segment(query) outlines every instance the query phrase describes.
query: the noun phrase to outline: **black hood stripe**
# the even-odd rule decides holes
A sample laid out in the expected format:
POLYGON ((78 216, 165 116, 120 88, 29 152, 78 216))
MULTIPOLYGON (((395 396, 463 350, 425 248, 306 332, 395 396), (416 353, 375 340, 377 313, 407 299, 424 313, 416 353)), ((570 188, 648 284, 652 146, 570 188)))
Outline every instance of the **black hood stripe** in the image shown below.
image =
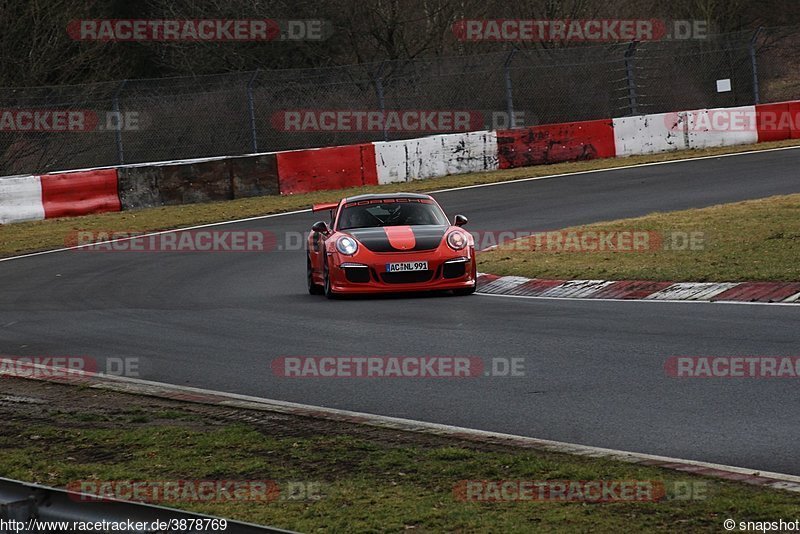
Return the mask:
POLYGON ((344 230, 356 239, 365 247, 373 252, 406 252, 432 250, 437 248, 441 242, 448 226, 438 226, 427 225, 423 226, 410 226, 415 237, 415 245, 413 249, 398 250, 392 247, 389 239, 383 227, 352 229, 344 230))

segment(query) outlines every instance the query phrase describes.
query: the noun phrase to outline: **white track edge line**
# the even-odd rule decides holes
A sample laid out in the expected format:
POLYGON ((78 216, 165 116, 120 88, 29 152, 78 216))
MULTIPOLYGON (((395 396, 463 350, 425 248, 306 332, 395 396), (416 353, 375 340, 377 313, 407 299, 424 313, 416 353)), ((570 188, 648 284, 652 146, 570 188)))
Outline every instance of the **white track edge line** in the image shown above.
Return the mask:
POLYGON ((139 239, 153 236, 205 228, 216 226, 220 226, 270 218, 309 212, 312 209, 303 209, 293 211, 270 214, 240 219, 236 219, 166 230, 142 234, 126 237, 68 247, 53 249, 4 258, 0 258, 0 262, 54 253, 91 247, 118 242, 122 242, 134 239, 139 239))
MULTIPOLYGON (((505 433, 481 430, 423 421, 304 404, 186 386, 176 385, 134 378, 109 375, 98 375, 78 370, 64 369, 70 374, 114 382, 132 384, 169 390, 201 394, 260 404, 266 407, 272 406, 328 413, 332 415, 356 417, 376 423, 413 425, 421 428, 455 434, 464 433, 479 437, 524 441, 528 441, 532 444, 582 456, 588 456, 600 454, 622 460, 625 458, 683 464, 756 476, 800 484, 800 476, 757 469, 692 460, 577 444, 505 433)), ((32 364, 33 367, 45 370, 50 368, 40 364, 32 364)), ((102 382, 90 386, 102 389, 102 382)), ((8 372, 0 371, 0 376, 8 376, 8 372)), ((50 383, 59 383, 56 381, 41 380, 50 383)), ((792 491, 800 491, 799 487, 792 491)))
MULTIPOLYGON (((437 193, 501 185, 505 185, 516 182, 524 182, 561 177, 611 171, 615 170, 654 166, 667 164, 680 163, 735 156, 756 154, 777 151, 800 149, 800 145, 797 146, 781 147, 766 149, 760 149, 705 156, 688 157, 680 159, 624 165, 613 167, 592 170, 580 171, 535 177, 522 178, 511 180, 451 188, 431 191, 437 193)), ((602 158, 600 159, 623 159, 631 156, 620 156, 622 157, 602 158)), ((492 171, 479 171, 482 172, 494 172, 492 171)), ((508 169, 497 169, 500 170, 510 170, 508 169)))

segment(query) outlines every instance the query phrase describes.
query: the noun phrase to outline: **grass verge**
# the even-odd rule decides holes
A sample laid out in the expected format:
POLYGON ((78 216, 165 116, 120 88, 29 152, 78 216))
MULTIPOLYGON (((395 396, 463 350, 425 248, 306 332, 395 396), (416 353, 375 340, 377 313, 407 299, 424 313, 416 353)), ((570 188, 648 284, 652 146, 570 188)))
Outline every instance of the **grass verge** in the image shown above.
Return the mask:
POLYGON ((580 457, 396 431, 277 414, 189 404, 98 390, 7 378, 0 399, 1 476, 63 487, 77 480, 259 480, 317 482, 320 498, 302 501, 211 503, 167 503, 172 507, 302 531, 380 532, 405 530, 463 532, 595 531, 599 532, 718 531, 725 518, 758 521, 793 518, 800 505, 798 494, 596 458, 580 457), (669 488, 689 483, 693 488, 703 488, 702 498, 662 500, 658 502, 576 503, 530 502, 465 502, 454 497, 453 487, 463 480, 517 480, 620 480, 661 481, 669 488))
POLYGON ((760 150, 799 145, 798 139, 753 145, 675 152, 653 155, 574 162, 441 177, 407 183, 365 187, 288 196, 269 196, 202 204, 181 205, 78 217, 19 223, 0 226, 0 257, 63 247, 75 230, 114 230, 122 232, 143 232, 169 229, 295 210, 309 207, 311 203, 335 201, 343 196, 361 193, 403 191, 423 192, 455 187, 515 180, 557 174, 613 168, 630 165, 726 154, 752 150, 760 150))
POLYGON ((479 255, 479 271, 495 274, 524 276, 534 278, 686 281, 800 281, 800 264, 796 261, 800 254, 800 194, 795 194, 667 213, 662 213, 571 228, 559 232, 563 242, 543 236, 537 242, 529 238, 513 241, 479 255), (577 237, 625 232, 651 232, 652 250, 634 252, 588 251, 594 242, 569 241, 570 234, 577 237))

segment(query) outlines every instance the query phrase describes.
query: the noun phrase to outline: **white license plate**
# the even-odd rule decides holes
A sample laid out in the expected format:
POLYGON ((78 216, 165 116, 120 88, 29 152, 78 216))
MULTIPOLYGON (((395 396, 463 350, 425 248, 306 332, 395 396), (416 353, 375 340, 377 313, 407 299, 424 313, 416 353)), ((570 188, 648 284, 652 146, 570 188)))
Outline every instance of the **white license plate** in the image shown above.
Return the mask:
POLYGON ((428 261, 418 261, 416 262, 412 262, 390 263, 386 264, 386 272, 390 273, 393 272, 420 271, 428 270, 428 261))

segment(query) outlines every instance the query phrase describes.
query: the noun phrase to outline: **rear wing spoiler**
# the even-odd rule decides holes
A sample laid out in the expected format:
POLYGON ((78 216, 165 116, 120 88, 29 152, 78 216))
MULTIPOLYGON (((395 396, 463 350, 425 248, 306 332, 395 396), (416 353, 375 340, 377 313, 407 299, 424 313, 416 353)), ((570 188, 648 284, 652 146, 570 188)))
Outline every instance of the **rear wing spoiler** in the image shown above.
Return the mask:
POLYGON ((324 203, 316 204, 312 205, 312 212, 316 212, 329 210, 333 210, 337 208, 339 204, 337 201, 333 203, 324 203))

